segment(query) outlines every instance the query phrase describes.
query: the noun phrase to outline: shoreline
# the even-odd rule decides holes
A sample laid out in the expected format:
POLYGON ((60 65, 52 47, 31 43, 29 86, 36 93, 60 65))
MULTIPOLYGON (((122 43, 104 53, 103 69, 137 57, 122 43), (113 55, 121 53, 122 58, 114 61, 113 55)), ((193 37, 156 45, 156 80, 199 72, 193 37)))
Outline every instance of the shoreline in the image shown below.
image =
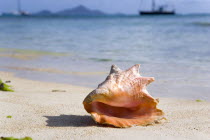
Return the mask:
POLYGON ((84 109, 82 102, 85 97, 92 89, 73 85, 37 81, 20 78, 11 73, 0 71, 1 79, 4 81, 9 80, 11 81, 10 85, 14 86, 16 92, 4 92, 0 91, 0 136, 9 137, 13 136, 14 137, 21 138, 27 136, 31 137, 35 140, 62 139, 126 139, 131 138, 135 139, 139 138, 148 139, 192 139, 207 140, 210 136, 210 131, 209 127, 210 122, 209 117, 210 103, 205 101, 201 102, 197 102, 194 100, 167 98, 160 98, 160 102, 158 108, 162 109, 166 114, 167 122, 162 123, 149 126, 138 126, 130 128, 122 129, 109 127, 98 125, 94 122, 88 113, 84 109), (55 92, 51 92, 54 90, 58 90, 55 92), (7 118, 7 116, 11 116, 11 118, 7 118), (60 90, 66 90, 64 92, 60 90))
MULTIPOLYGON (((108 73, 104 71, 98 71, 92 72, 94 71, 87 72, 65 71, 57 69, 49 68, 43 68, 23 67, 14 67, 10 66, 6 67, 1 67, 0 65, 0 72, 11 73, 16 77, 23 79, 40 82, 52 83, 51 81, 57 81, 53 83, 76 86, 87 88, 91 89, 96 88, 99 83, 103 81, 108 73), (93 84, 87 85, 87 79, 84 79, 85 83, 81 82, 80 84, 78 79, 77 81, 75 77, 74 76, 78 77, 79 76, 86 76, 90 77, 93 76, 94 78, 88 80, 91 80, 91 83, 97 83, 97 84, 93 84), (74 79, 70 82, 71 81, 65 81, 66 77, 67 75, 69 79, 74 79), (41 78, 43 77, 40 77, 45 75, 49 75, 47 77, 41 78), (94 76, 96 76, 100 77, 101 78, 93 79, 97 77, 94 76), (22 74, 26 74, 28 76, 26 76, 22 74), (29 75, 33 75, 34 76, 29 76, 29 75), (74 82, 75 79, 76 81, 74 82)), ((210 99, 208 95, 204 96, 207 92, 209 88, 209 86, 207 85, 203 85, 203 89, 200 89, 202 94, 203 95, 192 93, 189 92, 191 91, 185 91, 191 88, 195 88, 195 90, 198 90, 198 86, 194 84, 189 87, 189 85, 187 86, 183 84, 182 91, 184 93, 183 95, 180 93, 176 95, 175 92, 171 91, 176 90, 175 87, 168 85, 166 81, 159 81, 155 80, 155 81, 152 85, 148 87, 149 89, 149 94, 150 92, 153 97, 153 95, 162 98, 166 98, 181 99, 194 101, 196 100, 200 100, 208 102, 210 102, 210 99), (161 91, 162 90, 166 90, 167 92, 166 93, 161 91), (186 95, 184 94, 189 93, 186 95)), ((81 77, 79 79, 82 80, 81 77)), ((177 90, 180 91, 180 89, 177 90)))
MULTIPOLYGON (((50 92, 49 88, 44 89, 45 86, 41 85, 43 84, 51 86, 51 88, 52 90, 56 89, 56 87, 61 89, 62 88, 70 87, 66 89, 69 90, 71 88, 79 89, 83 88, 85 90, 91 90, 91 88, 78 86, 76 85, 67 84, 63 83, 49 82, 42 81, 29 79, 16 76, 15 73, 12 72, 0 71, 0 76, 1 76, 0 78, 4 81, 10 81, 12 82, 8 84, 15 88, 15 92, 21 92, 23 88, 30 85, 31 84, 38 84, 43 91, 47 91, 47 89, 49 93, 50 92), (21 83, 24 83, 25 85, 24 84, 22 88, 21 89, 21 83), (52 86, 54 85, 56 85, 54 89, 52 86), (14 86, 13 84, 14 82, 14 86)), ((31 89, 27 88, 27 90, 27 91, 31 92, 35 91, 33 90, 35 89, 31 89)), ((26 89, 24 89, 24 90, 25 91, 26 89)), ((35 90, 36 91, 36 88, 35 90)))
MULTIPOLYGON (((1 68, 0 72, 0 76, 5 75, 7 75, 7 77, 11 77, 12 79, 14 78, 18 80, 18 79, 22 81, 23 79, 23 81, 27 81, 39 83, 43 83, 57 85, 61 85, 61 87, 73 87, 87 89, 92 90, 96 88, 98 86, 96 85, 95 87, 85 86, 78 85, 74 85, 70 83, 60 82, 50 82, 48 78, 45 82, 45 80, 29 78, 22 76, 16 75, 18 74, 12 71, 2 70, 1 68)), ((175 97, 168 97, 160 96, 160 98, 168 98, 177 100, 181 100, 192 101, 201 100, 203 102, 209 102, 210 104, 210 101, 208 100, 203 100, 198 98, 198 99, 186 97, 179 97, 181 98, 175 97)), ((87 73, 79 72, 68 72, 73 75, 73 74, 76 75, 90 75, 88 74, 92 75, 92 74, 96 75, 100 75, 106 73, 104 72, 89 72, 91 73, 85 72, 87 73)), ((39 72, 44 72, 51 73, 47 71, 47 68, 46 71, 41 71, 39 72)), ((5 78, 4 82, 5 81, 9 80, 11 78, 7 78, 7 80, 5 78)), ((151 91, 148 93, 152 93, 155 91, 151 91)), ((51 71, 55 73, 57 73, 53 71, 53 70, 51 71)), ((65 73, 61 73, 64 75, 65 75, 65 73)), ((18 70, 23 70, 24 69, 20 69, 18 70)), ((3 79, 1 79, 1 77, 0 78, 2 81, 3 79)), ((32 67, 31 69, 33 69, 32 67)), ((15 69, 17 70, 19 69, 15 69)), ((53 91, 53 88, 52 89, 53 91)))

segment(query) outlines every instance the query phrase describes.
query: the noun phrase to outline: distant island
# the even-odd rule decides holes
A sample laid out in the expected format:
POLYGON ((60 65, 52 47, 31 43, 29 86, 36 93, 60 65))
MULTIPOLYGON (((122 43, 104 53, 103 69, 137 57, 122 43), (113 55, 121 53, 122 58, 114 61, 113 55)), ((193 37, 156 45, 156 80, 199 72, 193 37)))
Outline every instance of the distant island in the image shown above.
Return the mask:
MULTIPOLYGON (((126 16, 126 15, 121 13, 113 14, 108 14, 99 10, 93 10, 86 7, 82 5, 80 5, 78 6, 73 8, 67 9, 62 10, 57 12, 52 12, 48 10, 44 10, 34 13, 27 14, 27 16, 40 16, 38 17, 47 16, 126 16)), ((6 13, 2 13, 2 16, 21 16, 21 14, 6 13)))
POLYGON ((43 10, 33 14, 33 15, 38 16, 127 16, 124 14, 120 13, 112 14, 108 14, 99 10, 93 10, 86 7, 82 5, 80 5, 78 6, 73 8, 61 10, 62 11, 54 12, 54 13, 48 10, 43 10))
POLYGON ((84 7, 86 6, 80 5, 71 9, 66 9, 55 13, 56 15, 65 16, 103 16, 108 15, 103 12, 98 10, 92 10, 88 8, 84 7))

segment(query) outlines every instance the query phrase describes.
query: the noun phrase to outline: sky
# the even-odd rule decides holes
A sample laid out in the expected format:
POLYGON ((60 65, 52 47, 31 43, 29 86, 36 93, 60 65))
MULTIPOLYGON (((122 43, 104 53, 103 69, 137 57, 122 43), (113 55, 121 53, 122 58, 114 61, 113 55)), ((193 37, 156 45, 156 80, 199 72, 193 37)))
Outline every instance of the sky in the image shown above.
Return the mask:
MULTIPOLYGON (((26 11, 31 13, 39 11, 45 9, 53 11, 53 12, 65 9, 74 7, 78 5, 83 5, 91 9, 97 9, 103 11, 107 13, 118 13, 133 14, 137 14, 140 8, 141 9, 146 9, 150 8, 151 3, 149 2, 152 0, 21 0, 22 5, 22 9, 26 11)), ((156 3, 160 4, 165 3, 169 4, 171 7, 175 7, 177 13, 187 14, 190 13, 210 13, 210 0, 156 0, 156 3)), ((16 11, 17 7, 17 0, 0 0, 0 12, 12 12, 16 11)))

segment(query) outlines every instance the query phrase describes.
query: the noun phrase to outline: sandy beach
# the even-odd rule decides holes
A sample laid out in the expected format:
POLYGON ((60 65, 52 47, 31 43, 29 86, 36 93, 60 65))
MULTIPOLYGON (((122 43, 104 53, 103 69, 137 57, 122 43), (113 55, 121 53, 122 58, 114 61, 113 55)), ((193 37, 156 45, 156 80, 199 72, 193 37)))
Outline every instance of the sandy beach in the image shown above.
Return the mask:
POLYGON ((149 139, 153 140, 168 139, 182 139, 207 140, 210 136, 210 103, 205 101, 197 102, 194 100, 187 100, 167 98, 160 98, 159 108, 161 108, 165 113, 168 120, 164 123, 147 126, 139 126, 123 129, 104 126, 96 124, 87 112, 83 108, 82 102, 85 96, 93 89, 65 84, 52 83, 29 80, 16 77, 14 74, 6 72, 0 72, 1 78, 3 81, 10 80, 15 92, 0 92, 0 136, 9 137, 11 136, 19 138, 29 136, 36 140, 59 140, 82 139, 116 139, 142 139, 146 140, 149 139), (11 118, 7 118, 7 116, 11 116, 11 118))

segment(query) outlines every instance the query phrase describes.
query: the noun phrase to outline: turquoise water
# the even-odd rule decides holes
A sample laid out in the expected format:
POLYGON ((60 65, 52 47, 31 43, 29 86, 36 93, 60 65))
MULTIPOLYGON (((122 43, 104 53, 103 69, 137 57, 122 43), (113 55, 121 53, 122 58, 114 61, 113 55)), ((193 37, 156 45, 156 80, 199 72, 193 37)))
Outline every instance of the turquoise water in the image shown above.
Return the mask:
POLYGON ((188 15, 184 16, 167 16, 147 17, 141 16, 125 17, 81 18, 83 17, 73 18, 69 17, 45 18, 37 18, 33 17, 21 18, 0 18, 0 48, 7 48, 45 51, 69 54, 62 56, 43 55, 37 59, 25 60, 14 58, 0 57, 0 70, 12 71, 22 77, 47 81, 52 81, 68 83, 85 86, 94 87, 105 79, 106 74, 112 64, 116 64, 125 69, 137 63, 141 64, 141 71, 143 76, 154 76, 157 80, 149 86, 149 90, 157 96, 199 99, 210 100, 210 16, 206 15, 188 15), (28 67, 58 70, 62 72, 43 72, 29 69, 19 70, 13 67, 29 68, 28 67), (89 74, 95 72, 101 72, 101 74, 89 74))

